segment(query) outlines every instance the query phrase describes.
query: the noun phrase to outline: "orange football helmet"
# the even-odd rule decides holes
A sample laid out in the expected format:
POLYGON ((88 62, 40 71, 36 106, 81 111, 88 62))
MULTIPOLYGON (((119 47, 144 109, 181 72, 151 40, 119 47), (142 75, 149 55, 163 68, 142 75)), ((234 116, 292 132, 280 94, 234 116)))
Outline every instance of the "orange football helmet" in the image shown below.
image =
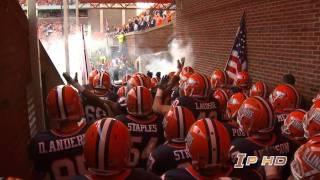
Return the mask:
POLYGON ((208 77, 202 74, 198 73, 193 73, 188 79, 185 83, 184 88, 184 92, 185 96, 200 97, 208 97, 210 93, 211 89, 211 85, 209 80, 208 77))
POLYGON ((94 89, 103 90, 109 90, 111 87, 111 81, 110 76, 109 74, 105 72, 102 72, 98 74, 94 77, 93 82, 93 87, 94 89))
POLYGON ((133 115, 140 116, 144 116, 148 115, 152 112, 153 98, 149 89, 146 88, 141 86, 138 86, 133 88, 128 92, 127 97, 127 109, 128 113, 133 115))
POLYGON ((245 132, 249 134, 254 133, 267 133, 271 132, 274 128, 274 114, 272 110, 272 106, 269 103, 269 102, 262 98, 258 96, 254 96, 256 97, 250 97, 245 100, 242 104, 238 112, 237 117, 237 124, 238 122, 240 128, 245 132))
POLYGON ((227 91, 221 88, 219 88, 215 90, 213 95, 216 100, 218 101, 219 105, 220 112, 222 112, 224 114, 226 110, 228 99, 229 101, 229 96, 227 92, 225 92, 227 91))
POLYGON ((194 72, 193 68, 189 66, 185 66, 185 68, 184 66, 180 74, 180 81, 185 82, 194 72))
POLYGON ((96 75, 100 73, 99 72, 96 68, 95 70, 91 71, 88 77, 88 79, 89 85, 93 86, 93 80, 96 75))
POLYGON ((227 85, 228 81, 228 77, 225 71, 223 71, 219 69, 215 70, 214 70, 211 76, 211 84, 212 88, 225 87, 227 85))
POLYGON ((231 145, 230 138, 228 132, 222 123, 217 120, 212 120, 208 118, 204 118, 206 119, 201 119, 197 121, 191 126, 186 139, 186 143, 192 157, 192 161, 193 165, 199 168, 208 168, 220 165, 226 164, 229 160, 229 150, 231 145))
POLYGON ((228 119, 235 119, 237 115, 239 109, 242 104, 247 97, 246 94, 239 92, 234 94, 233 94, 227 102, 226 109, 226 114, 228 119))
POLYGON ((132 76, 127 83, 130 90, 133 87, 142 86, 148 88, 146 89, 150 89, 151 87, 151 79, 147 76, 141 73, 136 73, 133 75, 132 76))
POLYGON ((305 137, 308 138, 312 137, 316 135, 320 134, 320 101, 316 101, 311 107, 309 111, 305 114, 303 122, 303 126, 305 134, 305 137))
POLYGON ((89 127, 85 135, 84 155, 89 172, 96 174, 111 173, 114 171, 118 171, 126 168, 128 164, 131 144, 131 138, 128 129, 122 122, 112 118, 105 118, 97 121, 89 127))
POLYGON ((239 72, 236 77, 236 80, 234 81, 234 85, 238 87, 243 87, 245 88, 249 86, 250 80, 248 72, 242 71, 243 72, 239 72))
POLYGON ((84 115, 83 107, 79 96, 76 90, 72 87, 68 85, 60 85, 50 90, 46 100, 47 105, 47 109, 48 115, 51 120, 58 121, 80 121, 81 119, 84 115))
POLYGON ((293 139, 300 140, 304 139, 304 135, 303 122, 304 116, 306 113, 307 112, 301 109, 297 109, 297 110, 291 112, 284 121, 284 123, 281 128, 283 134, 293 139))
POLYGON ((127 93, 127 87, 126 86, 122 86, 118 89, 117 94, 119 98, 122 97, 126 97, 127 93))
POLYGON ((320 152, 320 140, 318 136, 317 138, 313 138, 303 145, 298 148, 294 155, 294 159, 290 164, 292 175, 293 176, 295 180, 315 180, 320 179, 320 170, 319 166, 320 152))
POLYGON ((188 131, 191 126, 196 120, 192 112, 187 108, 180 106, 174 106, 176 107, 171 107, 171 108, 164 118, 163 123, 164 131, 166 139, 171 140, 178 139, 182 139, 184 140, 186 135, 188 131))
POLYGON ((123 75, 122 81, 122 85, 126 85, 127 84, 127 80, 128 82, 131 77, 132 76, 128 74, 124 76, 123 75))
POLYGON ((273 110, 277 113, 282 113, 294 110, 295 109, 299 108, 300 102, 300 96, 298 92, 294 86, 287 84, 281 84, 276 87, 270 95, 269 97, 269 101, 272 105, 273 106, 273 110))
POLYGON ((259 96, 263 98, 267 98, 267 94, 268 90, 267 86, 264 82, 260 81, 258 81, 254 83, 251 87, 249 92, 249 96, 259 96))

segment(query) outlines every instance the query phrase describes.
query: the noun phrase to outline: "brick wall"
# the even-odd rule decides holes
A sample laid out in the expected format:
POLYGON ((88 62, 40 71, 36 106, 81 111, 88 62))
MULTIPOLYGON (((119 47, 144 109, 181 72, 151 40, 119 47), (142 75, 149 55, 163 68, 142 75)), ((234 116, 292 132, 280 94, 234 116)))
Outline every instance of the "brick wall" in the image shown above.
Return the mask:
POLYGON ((176 0, 177 8, 177 12, 175 29, 177 38, 186 41, 191 41, 195 58, 194 67, 198 70, 209 75, 216 68, 224 68, 224 67, 232 46, 237 28, 239 26, 240 18, 244 10, 246 11, 247 39, 249 67, 249 72, 254 80, 263 80, 273 87, 280 82, 283 74, 290 72, 296 76, 296 82, 298 90, 308 99, 315 95, 320 89, 320 0, 272 0, 268 1, 260 0, 187 0, 176 0))
POLYGON ((0 134, 1 138, 0 161, 0 176, 11 176, 22 177, 25 179, 30 179, 32 164, 28 157, 27 148, 30 138, 30 133, 28 117, 27 96, 27 87, 31 82, 31 74, 29 52, 28 21, 17 1, 5 0, 0 2, 0 19, 1 23, 0 34, 0 56, 1 58, 0 73, 1 78, 0 83, 2 88, 0 88, 0 111, 1 119, 0 134))
POLYGON ((150 29, 147 30, 142 32, 136 32, 130 33, 126 35, 126 41, 129 54, 130 58, 134 59, 140 55, 145 54, 153 53, 161 51, 165 51, 168 50, 168 42, 172 39, 173 31, 173 24, 171 23, 169 24, 163 25, 163 26, 150 29))

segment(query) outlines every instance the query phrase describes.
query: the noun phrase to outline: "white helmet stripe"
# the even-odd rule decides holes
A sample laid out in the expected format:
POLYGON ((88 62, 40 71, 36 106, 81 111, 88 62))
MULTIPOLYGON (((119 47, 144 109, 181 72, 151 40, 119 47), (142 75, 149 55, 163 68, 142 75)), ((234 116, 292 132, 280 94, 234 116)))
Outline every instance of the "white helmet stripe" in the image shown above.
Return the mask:
POLYGON ((100 73, 99 82, 99 87, 102 87, 103 77, 104 73, 100 73))
POLYGON ((263 82, 262 81, 263 87, 263 92, 264 90, 263 94, 263 98, 266 98, 267 96, 267 92, 268 90, 266 84, 263 82))
POLYGON ((179 138, 184 138, 184 133, 185 135, 184 128, 184 118, 182 108, 181 106, 177 106, 178 113, 179 119, 178 118, 180 131, 179 138))
POLYGON ((209 149, 209 151, 212 151, 212 163, 214 164, 216 163, 218 158, 217 157, 217 152, 218 152, 217 150, 218 146, 217 148, 216 135, 215 130, 212 123, 212 120, 208 118, 205 118, 206 124, 207 122, 209 132, 208 133, 211 144, 212 149, 209 149))
POLYGON ((221 91, 227 101, 228 101, 229 98, 226 92, 224 91, 226 90, 221 89, 221 91))
POLYGON ((60 113, 61 119, 65 119, 67 118, 66 115, 64 106, 63 93, 62 94, 64 86, 62 84, 61 86, 57 86, 57 90, 58 104, 59 109, 60 113))
MULTIPOLYGON (((102 132, 98 132, 102 135, 100 135, 100 139, 98 143, 99 143, 98 156, 99 157, 98 160, 99 161, 98 164, 99 169, 104 169, 104 165, 105 165, 104 163, 105 157, 104 158, 105 153, 105 148, 109 148, 107 147, 105 147, 106 141, 106 135, 108 131, 109 127, 111 121, 106 120, 104 124, 103 123, 102 132)), ((100 128, 100 124, 98 127, 100 128)))
POLYGON ((208 91, 210 87, 210 85, 206 76, 202 74, 200 74, 204 80, 205 85, 204 83, 205 87, 204 88, 205 92, 204 96, 208 96, 209 92, 208 91))
POLYGON ((144 86, 143 80, 141 76, 137 76, 139 80, 140 84, 140 86, 144 86))
POLYGON ((142 99, 141 94, 142 96, 142 91, 143 91, 141 86, 138 86, 137 89, 137 102, 138 110, 138 114, 141 114, 142 112, 142 99))

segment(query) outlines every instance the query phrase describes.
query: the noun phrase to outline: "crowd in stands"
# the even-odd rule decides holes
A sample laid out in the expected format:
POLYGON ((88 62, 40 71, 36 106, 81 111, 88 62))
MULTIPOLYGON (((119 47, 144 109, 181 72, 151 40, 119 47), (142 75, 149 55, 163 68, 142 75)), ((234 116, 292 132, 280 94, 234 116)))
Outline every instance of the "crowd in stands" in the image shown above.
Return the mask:
POLYGON ((141 31, 154 27, 158 27, 164 24, 169 23, 174 19, 175 13, 174 11, 164 10, 159 9, 161 10, 148 10, 140 14, 140 15, 129 19, 127 24, 124 25, 119 27, 114 27, 114 32, 115 30, 116 34, 133 32, 136 31, 141 31))
MULTIPOLYGON (((40 5, 61 5, 63 1, 61 0, 37 0, 37 4, 40 5)), ((26 5, 27 1, 28 0, 19 0, 19 3, 23 5, 26 5)), ((75 4, 75 0, 68 0, 68 4, 70 5, 75 4)))

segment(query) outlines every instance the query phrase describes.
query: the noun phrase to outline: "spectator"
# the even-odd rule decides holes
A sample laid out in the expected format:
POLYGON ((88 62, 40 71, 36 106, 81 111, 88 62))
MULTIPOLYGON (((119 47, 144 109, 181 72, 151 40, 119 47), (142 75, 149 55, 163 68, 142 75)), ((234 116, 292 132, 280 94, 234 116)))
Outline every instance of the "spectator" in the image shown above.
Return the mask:
POLYGON ((140 19, 140 30, 145 30, 147 27, 147 23, 142 16, 140 19))
POLYGON ((150 21, 150 23, 149 27, 151 28, 156 26, 156 18, 157 17, 153 16, 150 21))
POLYGON ((163 23, 163 19, 160 15, 160 14, 159 12, 156 16, 156 25, 157 27, 162 25, 163 23))
POLYGON ((288 73, 290 74, 285 74, 282 79, 283 82, 291 85, 295 85, 295 78, 292 74, 288 73))

